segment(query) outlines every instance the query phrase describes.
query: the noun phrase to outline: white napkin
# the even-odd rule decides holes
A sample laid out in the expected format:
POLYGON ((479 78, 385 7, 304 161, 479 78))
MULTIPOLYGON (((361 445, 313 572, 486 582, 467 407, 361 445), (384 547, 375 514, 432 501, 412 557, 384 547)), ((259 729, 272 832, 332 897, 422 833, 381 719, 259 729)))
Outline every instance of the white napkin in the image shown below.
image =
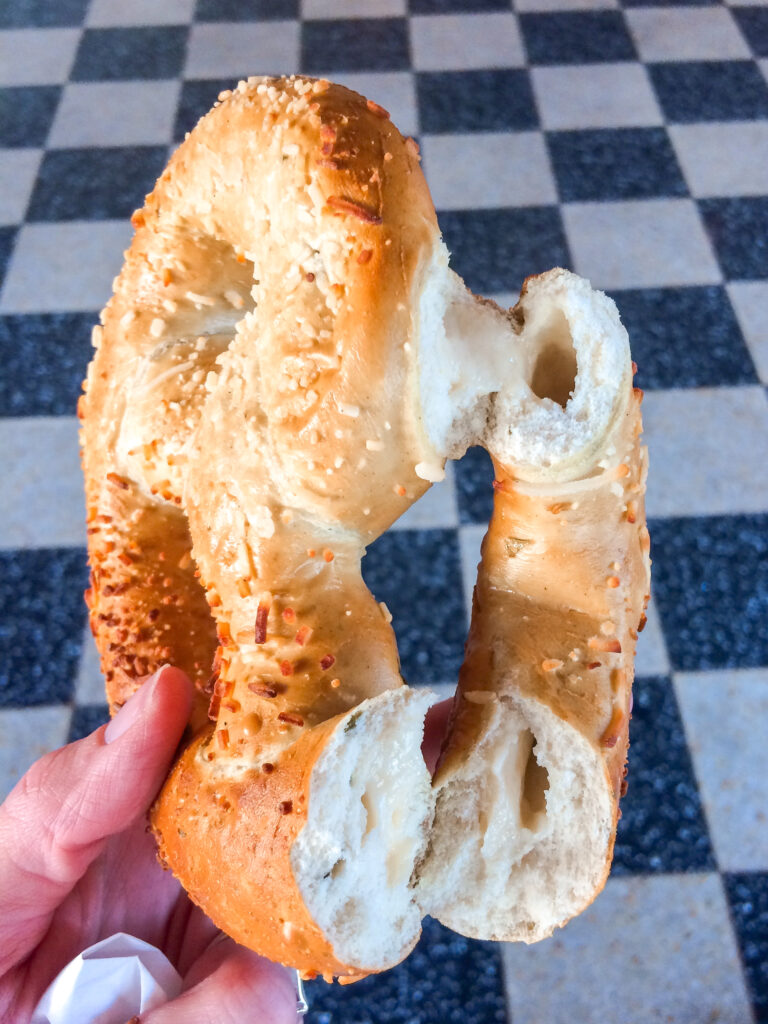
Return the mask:
POLYGON ((181 978, 163 953, 148 943, 124 933, 118 933, 89 947, 69 963, 52 982, 35 1009, 31 1024, 124 1024, 131 1016, 161 1006, 181 993, 181 978))

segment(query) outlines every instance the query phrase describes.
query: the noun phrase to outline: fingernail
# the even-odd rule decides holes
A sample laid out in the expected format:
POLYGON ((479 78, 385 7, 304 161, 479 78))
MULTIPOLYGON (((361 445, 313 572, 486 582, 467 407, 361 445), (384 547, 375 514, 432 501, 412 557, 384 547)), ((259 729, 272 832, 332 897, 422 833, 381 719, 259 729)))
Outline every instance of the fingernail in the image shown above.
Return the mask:
POLYGON ((158 680, 163 671, 162 667, 144 682, 141 686, 126 702, 107 726, 104 735, 104 742, 108 744, 113 742, 126 733, 136 721, 140 719, 148 702, 150 701, 158 680))

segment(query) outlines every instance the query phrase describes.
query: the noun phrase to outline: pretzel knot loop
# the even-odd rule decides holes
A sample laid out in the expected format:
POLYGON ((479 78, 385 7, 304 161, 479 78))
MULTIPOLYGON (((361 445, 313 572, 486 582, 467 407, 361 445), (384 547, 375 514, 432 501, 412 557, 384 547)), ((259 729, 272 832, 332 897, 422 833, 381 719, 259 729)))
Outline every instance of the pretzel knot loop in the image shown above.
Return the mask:
POLYGON ((91 567, 90 613, 113 709, 125 700, 145 675, 168 660, 190 672, 199 690, 189 738, 151 814, 162 857, 215 922, 240 942, 305 972, 350 980, 397 963, 416 944, 424 912, 470 936, 533 942, 585 907, 602 885, 610 863, 626 750, 634 646, 648 588, 648 541, 644 521, 645 455, 626 335, 611 301, 563 269, 529 279, 514 310, 474 297, 450 269, 414 143, 401 137, 382 108, 327 82, 293 78, 242 82, 187 136, 134 221, 136 233, 99 328, 82 408, 91 567), (495 469, 493 514, 483 546, 465 660, 436 776, 431 781, 420 754, 424 715, 433 697, 402 682, 390 616, 363 584, 360 569, 364 549, 444 474, 445 462, 478 443, 490 450, 495 469))

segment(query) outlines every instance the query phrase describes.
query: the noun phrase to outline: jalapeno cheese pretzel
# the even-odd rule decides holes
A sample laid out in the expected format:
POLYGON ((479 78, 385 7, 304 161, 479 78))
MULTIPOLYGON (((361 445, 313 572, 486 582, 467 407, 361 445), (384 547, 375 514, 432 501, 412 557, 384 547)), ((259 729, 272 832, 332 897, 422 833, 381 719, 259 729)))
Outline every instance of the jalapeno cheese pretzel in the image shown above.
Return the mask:
POLYGON ((350 980, 397 963, 416 943, 425 911, 469 935, 536 940, 575 914, 600 890, 610 863, 625 756, 634 645, 649 581, 639 397, 632 387, 628 343, 612 302, 561 269, 530 280, 517 306, 508 313, 471 295, 449 267, 414 143, 401 137, 382 108, 326 81, 251 79, 225 95, 182 144, 134 221, 136 233, 94 339, 97 347, 81 408, 92 572, 90 614, 113 710, 160 664, 173 661, 194 677, 199 694, 189 739, 151 813, 162 858, 216 923, 240 942, 306 972, 350 980), (364 586, 359 569, 364 550, 471 444, 485 444, 496 463, 494 515, 483 548, 466 659, 434 787, 419 755, 424 715, 432 697, 403 685, 389 616, 364 586))

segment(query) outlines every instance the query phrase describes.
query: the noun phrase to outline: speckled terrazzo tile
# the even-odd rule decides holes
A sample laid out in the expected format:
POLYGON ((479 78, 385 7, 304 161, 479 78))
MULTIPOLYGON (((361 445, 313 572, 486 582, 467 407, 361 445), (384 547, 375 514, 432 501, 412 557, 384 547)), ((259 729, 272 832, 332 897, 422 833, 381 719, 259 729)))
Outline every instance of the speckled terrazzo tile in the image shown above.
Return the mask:
POLYGON ((716 60, 749 58, 750 52, 730 12, 726 9, 716 7, 684 8, 672 5, 668 8, 633 9, 626 12, 626 18, 642 59, 646 61, 716 60))
POLYGON ((750 197, 700 200, 699 205, 722 267, 729 280, 768 278, 768 196, 754 196, 750 197))
POLYGON ((669 659, 656 605, 653 597, 646 611, 647 621, 644 628, 638 637, 635 664, 635 673, 637 677, 648 676, 666 675, 669 671, 669 659))
POLYGON ((548 133, 547 140, 557 181, 560 198, 565 201, 625 199, 688 195, 687 188, 665 129, 659 128, 606 129, 548 133))
POLYGON ((52 122, 61 91, 61 86, 44 85, 40 86, 12 87, 0 89, 0 147, 38 147, 44 145, 52 122))
POLYGON ((733 15, 749 45, 753 54, 759 57, 768 57, 768 10, 760 9, 742 10, 736 7, 733 11, 733 15))
POLYGON ((465 607, 467 614, 467 623, 471 615, 473 593, 477 577, 478 567, 481 556, 481 544, 487 529, 486 525, 470 525, 461 527, 459 531, 459 542, 465 607))
POLYGON ((414 69, 419 71, 464 70, 479 68, 514 67, 525 65, 525 55, 516 17, 511 11, 494 13, 415 16, 410 21, 411 44, 414 69))
POLYGON ((66 742, 71 742, 87 736, 103 724, 109 721, 109 716, 107 703, 76 706, 73 710, 66 742))
POLYGON ((394 969, 347 987, 333 986, 318 981, 307 984, 311 1024, 507 1024, 501 975, 500 949, 497 944, 466 939, 447 930, 429 917, 423 923, 422 938, 410 957, 394 969))
POLYGON ((509 6, 509 0, 408 0, 408 8, 411 14, 440 14, 449 12, 464 13, 475 13, 487 11, 507 10, 509 6))
POLYGON ((370 546, 363 561, 363 577, 377 600, 385 602, 391 613, 400 656, 402 673, 408 683, 427 684, 456 678, 463 654, 465 614, 457 534, 454 529, 388 531, 370 546))
POLYGON ((167 26, 108 28, 87 28, 82 34, 71 75, 72 81, 128 80, 135 79, 166 79, 178 77, 182 70, 185 56, 188 28, 182 25, 167 26))
POLYGON ((768 192, 768 123, 758 121, 753 122, 683 125, 670 126, 669 133, 693 195, 698 198, 725 196, 753 196, 768 192))
POLYGON ((197 80, 186 80, 182 83, 173 132, 174 141, 181 141, 187 132, 191 131, 199 119, 208 112, 216 100, 219 93, 227 89, 231 89, 236 82, 236 77, 208 78, 197 80))
POLYGON ((674 678, 679 704, 719 867, 725 871, 768 871, 768 747, 760 724, 768 721, 768 669, 701 673, 679 673, 674 678))
POLYGON ((768 514, 754 515, 658 519, 651 522, 654 592, 673 669, 691 671, 732 667, 757 667, 768 663, 768 633, 764 627, 768 614, 768 514))
POLYGON ((494 475, 492 462, 487 452, 482 447, 471 447, 454 467, 460 522, 464 524, 477 523, 488 524, 493 507, 493 494, 492 483, 494 475))
POLYGON ((86 611, 82 595, 85 588, 87 576, 84 551, 78 548, 0 551, 0 605, 5 609, 0 627, 0 707, 29 707, 35 705, 66 702, 71 699, 86 611))
POLYGON ((47 0, 5 0, 0 7, 0 28, 31 27, 75 26, 82 24, 89 0, 57 0, 56 4, 47 0))
POLYGON ((633 359, 638 363, 637 385, 645 389, 686 388, 756 383, 755 369, 725 288, 719 284, 707 287, 631 289, 611 293, 629 335, 633 359))
POLYGON ((760 512, 768 506, 768 478, 765 473, 765 454, 768 450, 768 401, 762 388, 741 386, 737 388, 698 389, 648 392, 643 403, 644 440, 648 444, 653 471, 649 475, 646 507, 649 516, 711 515, 742 512, 760 512))
POLYGON ((260 21, 274 19, 295 18, 299 12, 299 0, 196 0, 195 15, 198 21, 260 21))
POLYGON ((444 240, 451 254, 451 265, 463 278, 470 289, 479 294, 510 291, 519 292, 525 277, 557 266, 568 267, 571 261, 560 211, 555 205, 511 209, 439 211, 438 216, 444 240))
POLYGON ((722 275, 694 203, 685 199, 658 199, 603 203, 569 203, 562 206, 562 216, 573 257, 575 271, 589 279, 594 287, 605 289, 682 286, 720 283, 722 275))
POLYGON ((537 67, 531 70, 531 78, 543 128, 555 130, 650 126, 662 124, 662 115, 644 68, 629 61, 591 66, 537 67))
POLYGON ((20 229, 0 299, 0 313, 40 313, 90 310, 101 308, 109 297, 113 278, 119 272, 125 250, 132 235, 131 223, 127 219, 118 221, 65 222, 54 224, 26 224, 20 229), (77 261, 72 260, 72 252, 77 252, 77 261))
POLYGON ((66 81, 75 54, 80 32, 73 28, 52 28, 48 29, 27 29, 0 31, 0 86, 10 86, 58 84, 66 81))
POLYGON ((14 225, 23 221, 42 155, 41 149, 0 149, 0 180, 3 184, 0 194, 0 225, 14 225))
POLYGON ((635 878, 612 878, 594 904, 549 940, 530 946, 508 944, 503 949, 510 1013, 515 1024, 570 1024, 588 1022, 611 1024, 701 1024, 706 1021, 721 1024, 747 1024, 752 1017, 719 876, 713 874, 635 878))
POLYGON ((145 194, 151 191, 166 162, 167 156, 166 146, 107 147, 49 150, 44 156, 27 212, 27 221, 52 223, 58 221, 128 219, 133 211, 142 205, 145 194))
POLYGON ((18 230, 14 227, 0 227, 0 287, 1 289, 5 278, 8 265, 14 246, 18 230))
POLYGON ((194 24, 190 32, 184 78, 231 78, 230 87, 240 78, 254 74, 279 74, 296 72, 299 61, 299 25, 293 22, 269 22, 262 24, 194 24))
MULTIPOLYGON (((302 0, 301 11, 303 18, 348 18, 350 14, 350 5, 349 0, 302 0)), ((365 5, 355 4, 355 17, 385 17, 406 15, 407 9, 407 0, 366 0, 365 5)))
POLYGON ((410 64, 407 22, 405 18, 370 18, 360 22, 340 19, 308 21, 303 22, 301 28, 301 70, 308 74, 320 73, 328 70, 351 71, 384 71, 407 70, 410 64))
POLYGON ((78 423, 75 417, 58 416, 41 418, 0 418, 0 476, 4 483, 0 491, 0 548, 16 548, 80 546, 85 544, 85 503, 78 451, 78 423))
MULTIPOLYGON (((35 760, 66 743, 71 713, 69 706, 44 706, 20 710, 0 709, 0 802, 4 799, 19 779, 35 760)), ((21 685, 21 676, 16 685, 21 685)))
POLYGON ((557 193, 547 150, 542 135, 538 132, 521 131, 514 133, 484 133, 479 140, 475 134, 423 135, 421 140, 425 172, 435 205, 440 210, 493 208, 507 206, 521 207, 556 203, 557 193))
POLYGON ((724 876, 724 883, 753 1001, 756 1024, 766 1024, 768 1020, 768 873, 743 873, 724 876))
POLYGON ((637 54, 622 13, 618 11, 569 11, 546 13, 524 13, 520 15, 520 25, 529 61, 533 65, 539 64, 560 65, 576 63, 581 64, 591 64, 635 59, 637 54))
POLYGON ((532 129, 538 127, 538 117, 527 70, 515 68, 464 71, 418 72, 416 76, 421 128, 424 133, 430 134, 469 132, 489 132, 532 129))
POLYGON ((85 313, 0 316, 0 358, 3 364, 0 379, 0 416, 34 416, 57 415, 71 416, 74 412, 92 350, 90 340, 92 328, 97 321, 97 313, 85 313))
POLYGON ((91 0, 85 22, 88 27, 121 27, 129 25, 170 24, 184 24, 191 20, 196 0, 165 0, 160 4, 155 0, 131 0, 131 4, 117 3, 113 0, 91 0))
POLYGON ((687 872, 715 869, 715 864, 696 780, 688 750, 672 683, 665 677, 637 678, 633 688, 634 707, 630 728, 630 742, 628 766, 628 793, 621 802, 622 816, 618 829, 612 870, 616 874, 634 874, 687 872))
POLYGON ((648 71, 657 96, 669 123, 683 123, 732 120, 743 121, 768 117, 768 88, 753 61, 722 61, 694 61, 648 64, 648 71))
POLYGON ((753 282, 732 282, 727 285, 727 291, 739 322, 742 331, 762 383, 768 383, 768 324, 765 317, 765 311, 768 306, 768 281, 757 281, 753 282))
POLYGON ((172 138, 172 130, 180 89, 180 82, 170 80, 149 82, 116 82, 70 83, 64 89, 53 123, 49 139, 49 147, 71 147, 167 145, 172 138))

